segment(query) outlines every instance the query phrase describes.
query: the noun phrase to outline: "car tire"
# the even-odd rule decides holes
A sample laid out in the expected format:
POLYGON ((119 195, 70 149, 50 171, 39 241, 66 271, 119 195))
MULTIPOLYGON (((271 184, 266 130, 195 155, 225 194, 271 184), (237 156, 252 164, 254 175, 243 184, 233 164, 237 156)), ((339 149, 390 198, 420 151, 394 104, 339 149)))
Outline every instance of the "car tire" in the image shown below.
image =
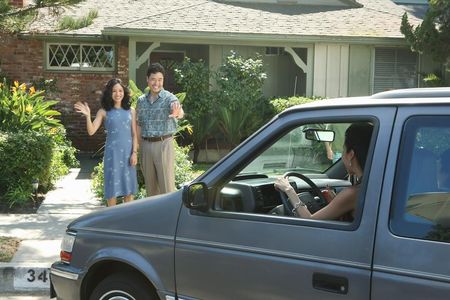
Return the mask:
POLYGON ((133 273, 128 272, 126 273, 117 273, 110 275, 101 281, 95 288, 89 298, 91 300, 107 300, 120 299, 139 300, 143 299, 148 300, 154 300, 158 299, 154 289, 146 282, 144 278, 133 273))

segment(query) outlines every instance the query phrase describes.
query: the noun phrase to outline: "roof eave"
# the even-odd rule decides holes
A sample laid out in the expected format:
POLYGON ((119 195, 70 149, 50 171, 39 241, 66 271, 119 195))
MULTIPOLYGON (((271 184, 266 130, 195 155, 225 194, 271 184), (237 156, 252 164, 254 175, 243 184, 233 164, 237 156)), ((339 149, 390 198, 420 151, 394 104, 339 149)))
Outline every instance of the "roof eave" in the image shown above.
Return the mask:
POLYGON ((192 43, 192 41, 201 44, 208 44, 219 41, 223 44, 227 44, 239 42, 241 44, 253 44, 257 43, 272 44, 277 44, 300 43, 340 43, 363 44, 403 45, 408 45, 403 37, 381 37, 359 36, 341 36, 319 35, 297 35, 275 34, 236 33, 216 32, 173 31, 159 30, 135 29, 126 29, 114 27, 109 27, 102 30, 103 35, 114 37, 132 37, 137 40, 153 40, 157 39, 162 40, 166 43, 174 42, 179 43, 192 43))

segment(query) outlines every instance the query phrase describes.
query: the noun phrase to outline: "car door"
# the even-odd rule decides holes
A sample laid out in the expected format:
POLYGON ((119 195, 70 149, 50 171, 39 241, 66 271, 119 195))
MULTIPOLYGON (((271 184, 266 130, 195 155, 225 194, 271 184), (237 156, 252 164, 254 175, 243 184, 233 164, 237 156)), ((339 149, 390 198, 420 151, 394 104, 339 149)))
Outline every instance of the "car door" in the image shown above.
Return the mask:
POLYGON ((450 148, 450 118, 448 105, 430 107, 400 107, 393 134, 387 166, 393 166, 386 169, 375 244, 373 281, 372 288, 372 299, 435 299, 450 299, 450 190, 439 183, 438 176, 439 157, 450 148))
POLYGON ((388 139, 396 108, 374 108, 369 111, 363 108, 343 109, 326 109, 291 113, 278 118, 243 144, 206 174, 202 179, 210 188, 223 183, 238 166, 246 164, 261 152, 264 144, 275 139, 290 126, 330 118, 370 119, 375 125, 372 149, 373 156, 368 159, 367 175, 363 183, 365 187, 360 200, 360 215, 352 224, 336 222, 315 221, 267 215, 218 211, 211 208, 206 211, 191 210, 185 207, 181 211, 177 229, 175 255, 176 287, 179 299, 361 299, 369 299, 372 258, 375 228, 375 211, 377 211, 383 171, 379 166, 384 164, 388 147, 388 139))

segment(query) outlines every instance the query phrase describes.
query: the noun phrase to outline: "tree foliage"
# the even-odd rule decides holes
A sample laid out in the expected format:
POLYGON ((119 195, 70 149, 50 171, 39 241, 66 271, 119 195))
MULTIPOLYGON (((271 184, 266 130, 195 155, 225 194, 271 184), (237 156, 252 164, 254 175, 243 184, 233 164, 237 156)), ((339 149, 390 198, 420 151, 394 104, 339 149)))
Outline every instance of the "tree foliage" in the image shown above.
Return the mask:
POLYGON ((448 68, 450 64, 450 0, 429 0, 429 8, 421 24, 414 28, 414 26, 410 24, 406 13, 403 15, 401 27, 401 31, 414 52, 430 54, 433 58, 435 60, 444 64, 448 68))
POLYGON ((9 4, 10 0, 0 0, 0 31, 11 33, 19 32, 25 29, 27 25, 33 21, 37 14, 37 11, 42 8, 50 8, 54 14, 58 14, 61 7, 73 5, 81 2, 84 0, 36 0, 32 2, 27 6, 20 8, 15 7, 9 4))

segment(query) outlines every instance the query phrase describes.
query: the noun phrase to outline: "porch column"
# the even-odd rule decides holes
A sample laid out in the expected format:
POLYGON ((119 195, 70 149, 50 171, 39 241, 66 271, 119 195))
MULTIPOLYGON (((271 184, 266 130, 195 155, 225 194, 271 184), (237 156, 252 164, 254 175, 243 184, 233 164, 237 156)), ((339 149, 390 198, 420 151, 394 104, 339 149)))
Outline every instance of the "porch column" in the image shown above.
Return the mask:
POLYGON ((153 50, 160 47, 160 42, 158 41, 154 42, 138 57, 137 58, 136 47, 136 43, 137 43, 136 39, 130 37, 129 42, 129 78, 134 81, 136 81, 136 71, 141 65, 149 60, 150 55, 153 50))

